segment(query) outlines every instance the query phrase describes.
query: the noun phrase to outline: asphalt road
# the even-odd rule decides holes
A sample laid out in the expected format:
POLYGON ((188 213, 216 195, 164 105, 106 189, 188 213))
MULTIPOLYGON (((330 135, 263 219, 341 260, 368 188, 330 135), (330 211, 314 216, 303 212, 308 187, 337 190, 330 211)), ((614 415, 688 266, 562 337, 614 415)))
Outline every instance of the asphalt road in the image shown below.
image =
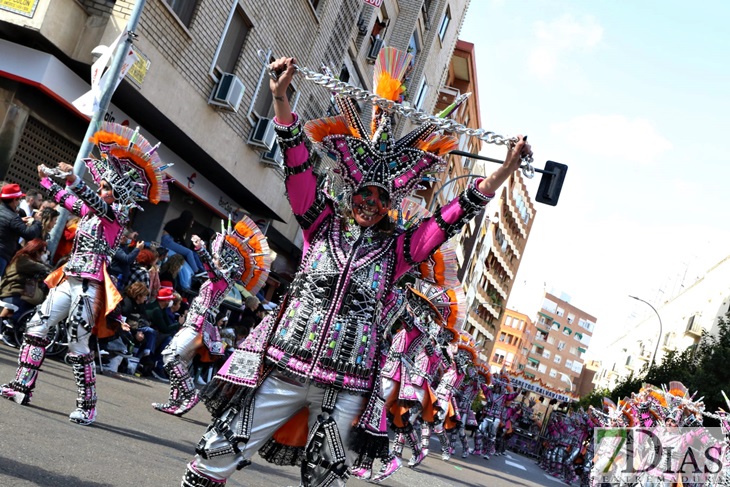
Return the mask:
MULTIPOLYGON (((75 407, 76 390, 70 367, 61 362, 50 360, 44 364, 31 405, 23 407, 7 400, 0 400, 0 486, 97 487, 139 486, 144 487, 178 487, 187 462, 192 457, 195 445, 207 426, 210 417, 202 403, 182 419, 155 412, 149 403, 166 399, 169 387, 160 381, 143 379, 123 374, 97 376, 98 414, 97 422, 87 428, 69 422, 68 415, 75 407)), ((419 487, 474 486, 507 487, 561 486, 565 484, 544 474, 531 460, 513 453, 487 461, 473 456, 463 460, 458 454, 449 462, 443 462, 436 453, 440 448, 437 440, 433 439, 429 456, 416 471, 405 467, 381 485, 388 486, 419 487)), ((299 484, 298 469, 272 466, 255 455, 253 465, 235 474, 228 482, 228 486, 286 486, 299 484)), ((0 382, 12 380, 17 362, 17 350, 0 344, 0 382)), ((360 480, 350 480, 348 487, 370 485, 360 480)))

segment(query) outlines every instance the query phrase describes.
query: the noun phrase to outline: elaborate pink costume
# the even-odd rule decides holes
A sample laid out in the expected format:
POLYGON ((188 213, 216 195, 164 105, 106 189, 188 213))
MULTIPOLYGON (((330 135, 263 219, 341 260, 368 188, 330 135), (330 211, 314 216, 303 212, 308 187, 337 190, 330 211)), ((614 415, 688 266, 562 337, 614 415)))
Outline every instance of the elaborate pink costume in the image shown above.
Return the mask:
POLYGON ((315 159, 310 150, 310 140, 326 148, 335 157, 349 188, 376 186, 386 189, 392 202, 397 202, 412 191, 425 173, 444 163, 437 155, 413 147, 436 128, 426 124, 397 142, 391 138, 391 119, 383 112, 376 117, 377 128, 372 141, 363 137, 366 132, 350 99, 337 97, 343 117, 308 122, 304 130, 298 120, 290 127, 275 122, 279 144, 284 154, 287 192, 292 209, 302 228, 305 243, 302 263, 278 314, 264 320, 237 349, 202 395, 215 420, 199 444, 196 457, 189 465, 182 484, 186 486, 222 486, 237 467, 245 466, 251 456, 285 423, 303 409, 308 409, 309 431, 305 447, 307 461, 302 464, 302 485, 343 485, 348 477, 348 443, 355 418, 379 431, 386 399, 373 393, 379 373, 382 302, 397 280, 415 265, 425 259, 483 208, 490 198, 480 193, 474 184, 430 218, 402 233, 387 233, 373 226, 362 227, 338 212, 339 198, 334 203, 323 193, 324 183, 313 171, 315 159))
MULTIPOLYGON (((124 227, 128 221, 129 208, 137 206, 135 200, 146 199, 156 203, 167 196, 167 190, 161 173, 162 167, 153 147, 134 130, 115 124, 105 122, 92 140, 97 144, 102 155, 99 159, 87 159, 85 162, 96 184, 107 183, 113 191, 114 203, 108 204, 78 177, 64 188, 55 183, 47 177, 41 180, 41 186, 48 190, 52 198, 81 219, 78 225, 70 258, 64 268, 62 281, 53 288, 28 325, 24 342, 20 348, 19 365, 15 380, 2 387, 2 395, 22 404, 29 403, 45 354, 45 347, 49 342, 48 331, 65 320, 69 338, 69 361, 72 366, 78 389, 77 408, 69 415, 72 422, 84 425, 93 423, 96 418, 95 366, 88 343, 96 321, 105 321, 106 314, 115 306, 108 303, 121 300, 118 294, 111 297, 105 293, 117 293, 106 274, 106 267, 120 242, 124 227)), ((67 177, 57 170, 41 167, 48 175, 67 177)))
POLYGON ((233 286, 234 281, 241 280, 249 292, 256 293, 266 281, 270 265, 269 249, 264 236, 254 222, 249 218, 244 216, 236 225, 234 230, 230 230, 225 234, 217 233, 212 245, 213 258, 201 243, 196 249, 209 277, 202 285, 198 295, 193 299, 183 327, 179 330, 162 353, 165 369, 170 379, 170 395, 167 403, 153 403, 153 407, 159 411, 178 416, 184 415, 199 402, 199 396, 188 370, 196 353, 203 345, 211 355, 224 355, 224 346, 215 320, 220 305, 233 286))

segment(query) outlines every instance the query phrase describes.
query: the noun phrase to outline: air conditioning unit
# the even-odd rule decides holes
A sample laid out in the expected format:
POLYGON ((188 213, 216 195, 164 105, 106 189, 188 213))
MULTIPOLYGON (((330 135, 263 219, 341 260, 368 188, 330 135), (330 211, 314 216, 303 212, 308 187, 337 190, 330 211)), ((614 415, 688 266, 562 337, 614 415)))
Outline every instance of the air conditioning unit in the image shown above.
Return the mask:
POLYGON ((212 105, 219 106, 235 112, 239 108, 245 89, 245 87, 240 79, 236 75, 229 73, 223 73, 218 83, 214 88, 210 96, 208 103, 212 105))
POLYGON ((272 150, 275 140, 275 135, 276 137, 274 126, 271 119, 260 117, 254 128, 249 135, 248 144, 258 147, 265 148, 267 152, 272 150))
POLYGON ((263 164, 279 168, 283 167, 284 162, 282 154, 278 143, 274 142, 272 149, 267 152, 263 153, 260 160, 263 164))
POLYGON ((384 43, 383 39, 378 36, 376 36, 373 42, 367 55, 368 59, 374 60, 377 58, 378 54, 382 48, 384 43))

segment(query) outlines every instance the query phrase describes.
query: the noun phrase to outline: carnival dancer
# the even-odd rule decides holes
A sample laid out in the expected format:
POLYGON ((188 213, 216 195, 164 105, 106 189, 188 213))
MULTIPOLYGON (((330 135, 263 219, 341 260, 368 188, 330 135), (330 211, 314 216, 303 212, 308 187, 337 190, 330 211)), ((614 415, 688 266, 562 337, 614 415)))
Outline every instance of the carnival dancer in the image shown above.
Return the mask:
POLYGON ((483 455, 483 459, 488 459, 496 453, 496 446, 498 437, 501 433, 500 427, 503 414, 508 404, 519 395, 520 389, 513 391, 510 384, 509 376, 504 370, 501 373, 494 376, 491 388, 487 388, 483 389, 486 400, 486 415, 483 424, 481 427, 486 436, 486 451, 483 455))
POLYGON ((500 420, 500 432, 497 437, 496 451, 495 455, 504 455, 508 443, 510 439, 514 434, 514 428, 516 424, 522 416, 523 412, 523 407, 521 403, 517 403, 513 400, 508 402, 503 410, 500 420))
POLYGON ((430 425, 435 423, 438 411, 438 399, 431 385, 439 369, 445 369, 449 366, 447 347, 456 341, 459 334, 454 326, 461 326, 465 315, 463 290, 461 291, 460 285, 452 289, 438 291, 438 286, 422 286, 423 295, 434 310, 430 316, 422 315, 430 320, 429 337, 424 349, 417 356, 407 378, 419 401, 417 407, 411 411, 410 419, 401 431, 397 430, 394 446, 394 450, 400 453, 406 440, 413 451, 408 466, 414 468, 420 464, 428 454, 430 443, 430 425), (423 425, 421 429, 427 431, 420 441, 414 426, 419 419, 423 425))
POLYGON ((199 402, 199 396, 189 372, 190 364, 196 353, 223 356, 224 346, 215 320, 221 303, 229 293, 235 281, 240 281, 251 294, 255 294, 265 283, 269 272, 271 261, 266 238, 255 223, 244 215, 232 230, 230 220, 227 228, 216 234, 211 246, 212 255, 206 250, 204 242, 195 234, 191 239, 208 275, 208 279, 201 286, 198 294, 192 302, 183 325, 162 353, 164 367, 170 379, 170 393, 167 403, 152 403, 153 407, 159 411, 178 416, 184 415, 199 402))
POLYGON ((454 359, 457 368, 463 376, 461 380, 453 384, 452 404, 455 412, 452 420, 456 423, 452 428, 447 415, 443 424, 444 429, 449 435, 448 442, 450 449, 450 454, 454 454, 457 437, 462 447, 462 458, 468 458, 470 450, 466 432, 466 427, 469 421, 470 413, 475 426, 476 420, 471 409, 472 404, 479 390, 479 385, 476 371, 479 361, 473 337, 462 333, 454 359))
POLYGON ((28 324, 24 341, 20 348, 18 369, 14 381, 2 386, 2 395, 24 405, 29 403, 45 356, 45 346, 49 343, 48 330, 65 320, 69 338, 68 360, 72 366, 78 390, 77 407, 69 416, 71 421, 84 426, 93 423, 97 416, 94 356, 89 347, 89 339, 94 328, 98 336, 104 337, 106 317, 121 299, 106 270, 110 260, 120 242, 131 208, 139 208, 137 201, 148 200, 154 203, 168 199, 166 183, 162 172, 167 166, 162 165, 154 148, 135 130, 114 123, 104 123, 91 139, 98 147, 101 154, 99 159, 89 158, 84 160, 94 181, 99 187, 97 192, 88 187, 81 178, 75 176, 72 165, 62 162, 52 169, 42 165, 38 166, 41 186, 50 192, 51 197, 80 218, 71 255, 65 266, 52 274, 46 281, 52 289, 28 324), (65 188, 52 181, 48 176, 63 178, 66 182, 65 188))
MULTIPOLYGON (((406 287, 403 302, 405 306, 399 307, 401 328, 394 337, 381 373, 383 395, 386 399, 384 410, 387 414, 390 428, 397 434, 393 449, 381 458, 382 466, 380 472, 371 481, 378 483, 393 475, 400 466, 403 446, 406 437, 413 451, 408 466, 412 468, 421 463, 424 458, 413 423, 424 412, 429 421, 433 421, 435 396, 432 392, 426 395, 427 391, 423 386, 423 374, 429 367, 428 360, 419 364, 419 357, 426 351, 427 357, 435 355, 431 337, 436 338, 446 327, 452 340, 457 334, 445 317, 449 317, 461 303, 448 301, 452 298, 444 289, 436 293, 432 285, 417 278, 415 283, 406 287), (435 299, 428 298, 425 293, 430 293, 435 299), (425 369, 419 369, 419 365, 424 365, 425 369)), ((373 458, 368 457, 372 449, 370 444, 359 444, 352 447, 359 456, 352 471, 352 475, 365 479, 371 478, 373 458)), ((385 319, 386 325, 391 321, 385 319)), ((379 444, 377 440, 371 443, 379 444)))
MULTIPOLYGON (((479 179, 460 196, 405 234, 390 233, 385 217, 390 207, 412 192, 425 175, 443 164, 441 156, 456 146, 456 139, 433 135, 437 126, 427 123, 397 142, 392 136, 390 115, 377 107, 373 119, 374 137, 369 139, 351 98, 336 97, 342 116, 302 123, 292 111, 285 95, 296 68, 294 58, 280 58, 268 67, 278 75, 270 81, 276 116, 274 122, 285 162, 286 188, 293 212, 302 227, 305 244, 302 264, 277 315, 264 320, 234 353, 203 392, 203 399, 213 415, 213 423, 198 445, 196 457, 187 465, 183 486, 222 486, 238 467, 244 467, 253 453, 293 417, 298 416, 309 426, 301 472, 301 485, 343 485, 348 477, 348 443, 355 418, 380 420, 385 400, 376 395, 368 402, 378 378, 379 317, 384 299, 400 277, 428 256, 483 208, 494 191, 520 166, 520 156, 529 156, 531 150, 522 138, 508 153, 505 164, 485 179, 479 179), (323 191, 325 181, 314 173, 315 154, 310 151, 310 141, 324 147, 335 159, 344 187, 331 201, 323 191)), ((381 50, 375 69, 376 93, 397 99, 403 89, 401 80, 411 56, 388 48, 381 50)))
MULTIPOLYGON (((488 389, 492 382, 492 375, 489 366, 484 363, 480 363, 476 370, 479 388, 486 399, 488 389)), ((474 438, 474 442, 475 444, 473 453, 476 455, 483 455, 486 451, 486 427, 482 427, 487 424, 482 421, 478 425, 475 431, 474 438)))

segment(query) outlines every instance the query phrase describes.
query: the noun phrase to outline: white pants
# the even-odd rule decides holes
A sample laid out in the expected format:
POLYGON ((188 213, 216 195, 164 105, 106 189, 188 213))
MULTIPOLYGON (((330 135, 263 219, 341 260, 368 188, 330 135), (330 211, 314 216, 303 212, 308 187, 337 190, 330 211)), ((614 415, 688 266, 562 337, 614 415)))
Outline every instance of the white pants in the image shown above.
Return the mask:
MULTIPOLYGON (((255 407, 253 413, 250 439, 245 445, 241 445, 241 453, 217 456, 206 460, 197 454, 193 462, 195 469, 206 476, 221 480, 228 479, 242 460, 251 458, 275 432, 302 408, 309 407, 309 427, 310 431, 320 413, 325 390, 310 383, 301 383, 281 373, 274 372, 264 381, 255 394, 255 407)), ((334 410, 330 416, 336 423, 343 445, 347 448, 349 436, 352 430, 355 419, 359 416, 367 401, 366 396, 352 395, 343 391, 339 394, 334 410)), ((215 434, 208 438, 204 449, 216 449, 226 446, 228 442, 225 437, 215 434)), ((353 454, 348 450, 348 464, 352 464, 353 454)), ((243 412, 239 412, 236 418, 230 423, 235 423, 243 412)), ((333 485, 344 485, 343 481, 333 485)))
MULTIPOLYGON (((94 305, 100 285, 97 281, 88 281, 87 291, 83 294, 83 285, 81 280, 73 277, 68 277, 64 282, 50 290, 49 294, 27 326, 26 333, 34 336, 43 337, 47 336, 49 329, 64 319, 70 319, 75 312, 80 302, 83 298, 82 317, 91 328, 95 324, 94 305), (47 316, 47 320, 42 320, 41 316, 47 316)), ((69 354, 80 355, 90 354, 89 341, 92 333, 80 325, 75 331, 78 341, 68 342, 69 354)), ((68 336, 72 336, 72 330, 68 329, 68 336)), ((71 326, 67 321, 66 326, 71 326)))
POLYGON ((184 364, 186 368, 189 367, 197 349, 203 343, 202 334, 195 331, 192 327, 184 326, 176 334, 162 353, 163 362, 167 365, 175 356, 179 357, 180 362, 184 364))

